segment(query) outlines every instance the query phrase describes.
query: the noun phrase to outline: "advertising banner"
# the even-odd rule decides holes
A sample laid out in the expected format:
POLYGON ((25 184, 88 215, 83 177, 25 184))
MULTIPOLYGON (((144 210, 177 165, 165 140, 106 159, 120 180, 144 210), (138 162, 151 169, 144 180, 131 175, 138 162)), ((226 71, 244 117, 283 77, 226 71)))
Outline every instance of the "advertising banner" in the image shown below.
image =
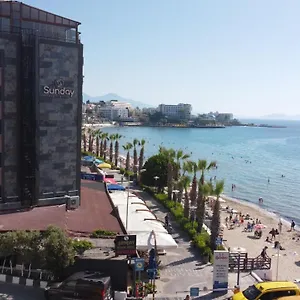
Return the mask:
POLYGON ((229 252, 224 250, 215 250, 214 253, 213 275, 213 290, 217 289, 228 288, 228 278, 229 258, 229 252))

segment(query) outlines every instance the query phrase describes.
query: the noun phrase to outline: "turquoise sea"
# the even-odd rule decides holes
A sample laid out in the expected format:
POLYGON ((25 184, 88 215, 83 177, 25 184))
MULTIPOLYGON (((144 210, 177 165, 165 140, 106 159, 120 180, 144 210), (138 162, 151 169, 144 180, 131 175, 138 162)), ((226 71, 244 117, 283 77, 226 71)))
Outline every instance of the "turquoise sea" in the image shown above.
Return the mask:
POLYGON ((102 130, 111 133, 119 133, 124 136, 121 143, 131 142, 134 138, 146 140, 145 154, 147 158, 156 153, 160 145, 170 148, 181 149, 190 154, 193 160, 201 159, 216 160, 218 164, 218 169, 209 173, 207 179, 215 175, 219 179, 225 179, 225 195, 257 204, 260 196, 264 199, 264 207, 270 211, 274 212, 289 220, 294 219, 300 226, 300 121, 253 121, 257 123, 284 125, 288 128, 262 128, 240 127, 231 127, 220 129, 161 128, 131 127, 103 128, 102 130), (236 190, 232 193, 231 184, 236 184, 236 190))

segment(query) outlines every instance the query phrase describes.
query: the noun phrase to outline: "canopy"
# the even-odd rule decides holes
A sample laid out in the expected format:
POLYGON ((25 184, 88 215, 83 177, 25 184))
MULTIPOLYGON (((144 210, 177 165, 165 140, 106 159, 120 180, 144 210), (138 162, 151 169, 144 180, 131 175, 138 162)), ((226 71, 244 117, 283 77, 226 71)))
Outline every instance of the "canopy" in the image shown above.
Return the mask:
POLYGON ((101 164, 105 161, 95 158, 97 159, 94 160, 96 164, 101 164))
POLYGON ((164 250, 175 249, 178 247, 176 243, 170 234, 166 233, 159 232, 155 232, 155 238, 152 232, 130 232, 130 234, 136 234, 137 240, 137 249, 141 251, 146 251, 152 249, 155 245, 155 239, 156 237, 156 241, 157 249, 160 250, 164 250))
POLYGON ((117 184, 117 182, 112 178, 104 178, 104 182, 113 184, 117 184))
POLYGON ((111 184, 107 186, 107 189, 110 191, 115 191, 113 190, 121 191, 125 191, 125 188, 123 186, 116 184, 111 184))
POLYGON ((83 160, 90 162, 93 162, 94 161, 94 157, 92 156, 85 156, 84 155, 83 160))
POLYGON ((98 168, 104 168, 111 169, 111 165, 107 163, 103 162, 104 163, 100 163, 98 166, 98 168))

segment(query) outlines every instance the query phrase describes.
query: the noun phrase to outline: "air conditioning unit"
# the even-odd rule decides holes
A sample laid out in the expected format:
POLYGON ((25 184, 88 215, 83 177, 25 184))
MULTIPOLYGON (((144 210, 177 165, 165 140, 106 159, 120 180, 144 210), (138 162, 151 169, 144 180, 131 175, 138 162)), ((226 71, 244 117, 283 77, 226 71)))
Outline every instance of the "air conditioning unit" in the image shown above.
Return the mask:
POLYGON ((79 196, 69 196, 65 197, 67 198, 67 209, 69 210, 78 208, 80 203, 80 199, 79 196))

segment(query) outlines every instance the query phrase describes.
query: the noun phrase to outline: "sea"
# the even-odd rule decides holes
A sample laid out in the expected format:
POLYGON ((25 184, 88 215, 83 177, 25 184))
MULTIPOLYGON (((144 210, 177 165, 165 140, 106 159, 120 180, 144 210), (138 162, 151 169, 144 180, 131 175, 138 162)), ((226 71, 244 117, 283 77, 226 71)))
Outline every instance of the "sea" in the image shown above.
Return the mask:
POLYGON ((121 145, 136 139, 142 139, 146 140, 145 151, 146 158, 157 153, 159 146, 176 149, 182 149, 185 153, 190 154, 192 160, 205 159, 209 161, 217 161, 218 168, 207 173, 207 180, 215 176, 220 180, 225 179, 225 195, 234 198, 256 204, 259 198, 263 198, 263 207, 269 211, 289 221, 293 219, 300 226, 300 121, 241 120, 244 122, 253 122, 257 124, 264 124, 286 126, 285 128, 239 127, 215 128, 217 129, 138 127, 116 127, 102 128, 102 130, 111 134, 116 133, 122 134, 121 145), (232 183, 237 187, 232 192, 232 183))

